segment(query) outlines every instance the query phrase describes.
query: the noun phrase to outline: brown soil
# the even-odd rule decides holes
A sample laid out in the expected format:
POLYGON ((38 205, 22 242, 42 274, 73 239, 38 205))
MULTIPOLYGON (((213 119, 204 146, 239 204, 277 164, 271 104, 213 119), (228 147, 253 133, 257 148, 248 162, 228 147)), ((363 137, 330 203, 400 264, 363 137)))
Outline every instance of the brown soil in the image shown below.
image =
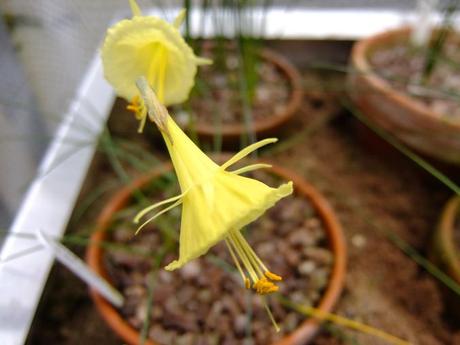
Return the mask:
MULTIPOLYGON (((154 272, 153 303, 148 334, 153 339, 163 344, 240 344, 250 333, 256 344, 267 344, 294 330, 303 320, 302 316, 286 308, 273 296, 267 300, 282 330, 276 333, 265 311, 260 297, 244 289, 242 281, 224 244, 220 243, 202 258, 192 261, 181 269, 173 272, 152 269, 153 256, 145 259, 117 251, 108 251, 107 258, 114 284, 127 298, 121 312, 132 326, 140 330, 144 323, 148 302, 148 275, 154 272)), ((315 305, 327 283, 332 261, 332 253, 325 247, 327 243, 321 221, 315 215, 310 203, 305 198, 291 197, 282 200, 262 218, 251 226, 244 234, 250 244, 270 270, 282 276, 284 280, 279 283, 280 293, 295 303, 315 305)), ((116 242, 147 253, 158 252, 157 248, 164 247, 163 234, 152 226, 140 235, 132 238, 132 214, 126 214, 127 221, 113 227, 113 235, 116 242)), ((178 256, 175 248, 161 259, 162 267, 178 256)), ((169 222, 179 224, 179 217, 170 217, 169 222)))
MULTIPOLYGON (((217 63, 199 68, 199 78, 203 81, 196 84, 189 103, 185 108, 176 106, 175 111, 178 121, 186 125, 189 120, 205 123, 213 123, 221 125, 244 122, 244 114, 242 110, 243 100, 239 91, 241 80, 238 57, 234 54, 227 54, 223 62, 223 67, 218 68, 217 63), (192 119, 189 118, 188 112, 192 113, 192 119)), ((276 66, 264 59, 258 59, 256 65, 257 84, 252 100, 251 113, 253 120, 260 120, 281 113, 286 106, 291 90, 285 75, 280 72, 276 66)))
POLYGON ((457 36, 456 40, 447 40, 441 53, 435 68, 426 82, 421 82, 427 54, 426 49, 418 50, 413 47, 407 42, 399 42, 395 45, 382 47, 371 54, 370 58, 370 62, 377 74, 386 79, 396 88, 413 96, 424 103, 430 106, 433 111, 445 117, 460 121, 460 107, 458 106, 460 99, 460 59, 460 47, 457 36))
MULTIPOLYGON (((324 194, 337 212, 344 229, 349 248, 349 258, 346 289, 335 311, 340 315, 360 321, 420 345, 460 344, 460 327, 458 321, 445 315, 446 306, 443 301, 443 288, 439 282, 401 251, 389 237, 397 235, 425 256, 440 212, 451 192, 431 177, 421 172, 419 168, 397 154, 389 154, 368 150, 370 144, 359 141, 355 135, 353 118, 346 114, 335 116, 339 107, 335 95, 330 93, 330 85, 341 85, 342 78, 328 74, 305 71, 308 78, 308 95, 300 112, 278 144, 263 152, 279 164, 295 171, 303 176, 324 194)), ((34 323, 27 344, 101 344, 121 344, 100 319, 86 292, 86 287, 63 268, 55 266, 34 323)), ((380 340, 332 325, 325 325, 324 330, 315 340, 314 344, 326 345, 345 344, 385 344, 380 340)), ((107 161, 93 167, 98 181, 110 179, 107 161)), ((99 197, 99 207, 93 206, 85 221, 91 224, 104 199, 99 197)), ((81 221, 72 225, 68 231, 81 230, 81 221)), ((112 117, 127 115, 120 112, 112 117)), ((159 153, 163 161, 168 158, 159 153)))

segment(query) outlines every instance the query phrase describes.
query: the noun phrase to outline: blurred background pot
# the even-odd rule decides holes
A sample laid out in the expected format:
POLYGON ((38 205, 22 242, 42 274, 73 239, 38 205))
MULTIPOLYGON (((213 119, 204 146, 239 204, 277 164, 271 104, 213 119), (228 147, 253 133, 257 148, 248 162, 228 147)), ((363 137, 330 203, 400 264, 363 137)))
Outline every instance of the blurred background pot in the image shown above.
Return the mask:
POLYGON ((375 73, 370 63, 370 57, 378 51, 397 43, 404 42, 408 44, 411 31, 408 27, 386 32, 359 41, 353 46, 351 58, 351 70, 349 74, 349 93, 352 99, 365 116, 374 123, 388 131, 398 139, 420 152, 440 160, 458 165, 460 164, 460 122, 433 111, 430 107, 406 93, 396 89, 386 80, 375 73))
MULTIPOLYGON (((439 222, 434 235, 430 255, 432 261, 452 278, 458 284, 460 284, 460 197, 456 196, 450 199, 445 205, 440 217, 439 222)), ((443 285, 443 296, 446 312, 450 316, 458 320, 460 317, 460 296, 452 290, 443 285)))
POLYGON ((442 212, 434 237, 432 252, 434 259, 438 264, 445 271, 459 284, 460 284, 460 232, 460 197, 457 196, 450 199, 445 206, 442 212))
MULTIPOLYGON (((286 83, 280 85, 279 87, 287 86, 288 96, 285 104, 277 104, 269 110, 273 113, 265 114, 262 119, 254 116, 254 108, 252 111, 252 131, 258 139, 277 134, 280 128, 290 120, 299 109, 302 102, 303 96, 302 79, 300 73, 297 68, 281 55, 270 49, 264 48, 258 53, 261 62, 266 63, 274 67, 281 77, 285 79, 286 83)), ((193 124, 193 129, 201 140, 208 141, 212 141, 216 136, 220 136, 224 147, 229 148, 238 147, 239 140, 249 131, 242 118, 237 121, 218 124, 214 121, 206 121, 200 120, 200 112, 197 112, 196 123, 193 124)), ((243 104, 239 104, 238 108, 242 109, 243 104)), ((255 85, 256 93, 258 85, 255 85)), ((269 99, 266 101, 273 101, 269 99)))
MULTIPOLYGON (((285 180, 293 180, 296 195, 307 198, 316 211, 318 216, 323 222, 329 246, 334 258, 328 283, 316 307, 322 311, 330 312, 339 298, 343 287, 346 268, 346 247, 342 228, 329 204, 317 190, 303 179, 290 171, 279 167, 274 166, 272 172, 277 176, 285 180)), ((108 202, 98 218, 96 228, 91 238, 86 257, 88 263, 93 270, 100 275, 110 280, 104 262, 105 251, 101 244, 108 236, 108 230, 113 220, 115 213, 126 207, 133 195, 134 191, 144 186, 173 169, 170 164, 166 164, 161 167, 137 179, 114 195, 108 202)), ((108 325, 128 344, 138 344, 140 337, 139 331, 133 328, 114 307, 95 291, 91 289, 91 296, 97 308, 108 325)), ((275 344, 280 345, 305 344, 311 340, 319 330, 320 321, 308 317, 296 330, 275 344)), ((147 340, 145 345, 158 345, 152 340, 147 340)))

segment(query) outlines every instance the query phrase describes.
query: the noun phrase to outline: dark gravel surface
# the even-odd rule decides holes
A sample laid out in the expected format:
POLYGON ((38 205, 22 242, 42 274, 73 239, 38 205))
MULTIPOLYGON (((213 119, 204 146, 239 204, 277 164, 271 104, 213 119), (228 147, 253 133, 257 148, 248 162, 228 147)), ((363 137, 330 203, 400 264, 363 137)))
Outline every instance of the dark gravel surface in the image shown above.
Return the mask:
MULTIPOLYGON (((283 307, 275 297, 269 297, 269 304, 281 328, 281 332, 276 333, 265 311, 260 297, 244 289, 241 278, 236 272, 226 246, 221 242, 202 258, 193 261, 177 271, 154 270, 153 300, 148 335, 162 344, 235 344, 252 339, 254 344, 268 344, 296 328, 304 318, 300 315, 283 307)), ((327 283, 333 259, 331 252, 327 248, 327 239, 321 222, 306 199, 298 197, 289 197, 282 200, 263 217, 252 225, 245 233, 249 243, 270 270, 282 276, 284 281, 280 283, 280 293, 296 303, 315 305, 327 283)), ((123 252, 109 251, 107 256, 113 281, 128 299, 121 312, 132 326, 141 330, 146 318, 149 292, 148 276, 152 271, 152 259, 136 258, 123 252)), ((161 232, 152 227, 136 237, 132 237, 132 225, 128 217, 129 222, 116 225, 113 230, 114 242, 127 244, 140 252, 154 252, 165 243, 161 232)), ((162 266, 171 261, 177 254, 170 251, 162 261, 162 266)))

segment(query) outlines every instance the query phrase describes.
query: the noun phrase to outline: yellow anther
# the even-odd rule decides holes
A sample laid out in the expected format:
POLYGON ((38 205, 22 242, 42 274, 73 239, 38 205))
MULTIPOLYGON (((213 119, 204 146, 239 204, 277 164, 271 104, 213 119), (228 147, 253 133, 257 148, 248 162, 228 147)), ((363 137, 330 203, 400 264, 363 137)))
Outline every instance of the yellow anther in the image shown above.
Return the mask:
POLYGON ((134 97, 133 98, 131 102, 126 108, 129 111, 133 112, 138 120, 140 120, 146 114, 143 114, 143 112, 145 108, 143 103, 139 96, 138 95, 134 97))
POLYGON ((260 279, 253 285, 253 287, 257 293, 263 295, 275 292, 279 290, 279 287, 277 286, 273 283, 269 281, 264 277, 260 279))
POLYGON ((128 110, 130 110, 139 108, 140 99, 138 95, 136 95, 136 96, 132 98, 131 102, 127 107, 128 110))
POLYGON ((140 96, 136 95, 132 100, 130 104, 126 107, 127 110, 133 112, 137 120, 140 120, 140 124, 139 127, 138 132, 142 132, 143 129, 147 118, 147 110, 145 106, 144 102, 140 96))
POLYGON ((252 284, 252 288, 260 295, 266 295, 278 291, 279 287, 273 282, 281 281, 282 277, 274 273, 270 272, 258 257, 244 238, 238 231, 232 231, 225 240, 231 255, 239 272, 243 279, 244 284, 247 289, 250 289, 252 284))
POLYGON ((245 278, 244 282, 245 284, 246 289, 250 289, 251 288, 251 284, 249 278, 245 278))
POLYGON ((276 274, 269 271, 266 271, 264 274, 267 278, 273 281, 282 281, 282 277, 276 274))

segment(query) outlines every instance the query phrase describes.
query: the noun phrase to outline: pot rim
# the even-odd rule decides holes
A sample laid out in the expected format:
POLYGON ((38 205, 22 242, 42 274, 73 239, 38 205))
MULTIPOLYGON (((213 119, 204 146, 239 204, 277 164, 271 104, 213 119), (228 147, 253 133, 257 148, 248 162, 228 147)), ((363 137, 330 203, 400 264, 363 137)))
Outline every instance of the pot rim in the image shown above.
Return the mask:
MULTIPOLYGON (((318 215, 322 219, 331 250, 334 255, 334 261, 327 286, 317 306, 322 312, 330 312, 339 298, 344 285, 346 269, 346 244, 342 228, 332 208, 323 196, 311 185, 298 175, 284 168, 274 165, 270 171, 283 178, 293 181, 295 192, 309 199, 318 215)), ((108 202, 97 219, 96 228, 91 237, 86 253, 86 260, 88 264, 96 273, 109 280, 108 275, 103 264, 104 249, 99 245, 105 238, 112 219, 112 215, 123 207, 129 201, 133 191, 140 188, 152 180, 172 170, 172 163, 166 163, 149 172, 135 179, 116 193, 108 202)), ((123 319, 119 312, 94 289, 90 289, 90 295, 103 318, 116 334, 129 344, 136 345, 139 341, 139 333, 123 319)), ((312 317, 307 319, 294 331, 272 345, 285 345, 304 344, 312 340, 318 331, 321 321, 312 317)), ((144 345, 160 345, 154 341, 147 339, 144 345)))
POLYGON ((389 30, 372 36, 359 41, 353 46, 351 56, 352 65, 356 69, 349 72, 353 74, 357 73, 376 89, 397 103, 426 120, 433 122, 441 123, 445 126, 455 130, 460 131, 460 122, 449 119, 445 119, 443 115, 434 111, 430 108, 411 96, 392 87, 389 82, 375 73, 368 60, 368 54, 375 48, 379 46, 383 46, 387 43, 392 41, 400 37, 409 37, 412 27, 405 26, 400 28, 389 30))
POLYGON ((435 242, 437 246, 437 254, 441 259, 445 265, 449 273, 456 281, 460 283, 460 257, 457 253, 454 237, 454 228, 457 217, 460 217, 460 196, 453 196, 446 204, 442 212, 442 214, 437 227, 435 242))
MULTIPOLYGON (((302 77, 296 67, 280 54, 268 48, 264 48, 260 50, 261 58, 274 65, 284 76, 288 82, 290 90, 290 95, 288 100, 283 108, 265 119, 261 120, 254 120, 253 125, 253 131, 256 133, 261 133, 269 131, 282 125, 290 119, 300 107, 303 97, 302 77)), ((244 125, 239 122, 238 123, 224 124, 221 125, 220 134, 224 137, 239 137, 247 131, 244 125)), ((217 132, 214 124, 196 122, 195 126, 196 132, 200 135, 211 137, 217 132)))

